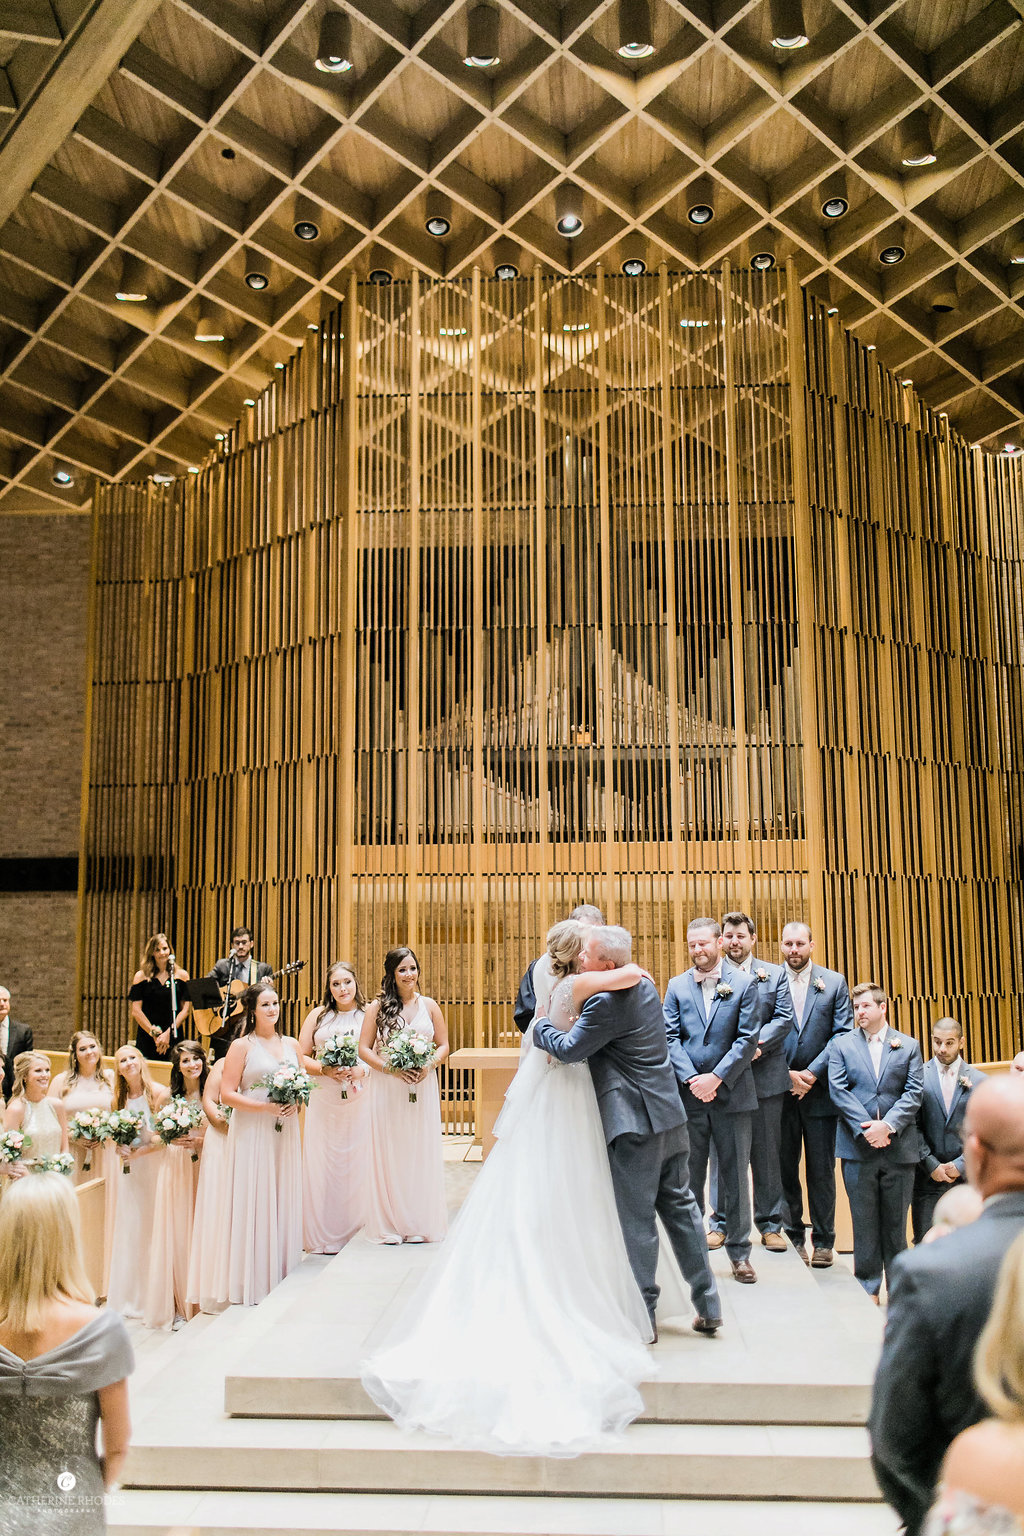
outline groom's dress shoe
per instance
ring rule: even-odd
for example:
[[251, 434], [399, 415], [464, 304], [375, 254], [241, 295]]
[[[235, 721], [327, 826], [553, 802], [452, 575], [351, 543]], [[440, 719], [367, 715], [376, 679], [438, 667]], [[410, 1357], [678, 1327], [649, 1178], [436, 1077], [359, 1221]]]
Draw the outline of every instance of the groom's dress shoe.
[[733, 1261], [732, 1266], [733, 1277], [741, 1283], [748, 1284], [756, 1283], [757, 1275], [749, 1261]]
[[723, 1319], [719, 1318], [706, 1318], [698, 1316], [692, 1322], [692, 1329], [699, 1334], [713, 1336], [722, 1326]]

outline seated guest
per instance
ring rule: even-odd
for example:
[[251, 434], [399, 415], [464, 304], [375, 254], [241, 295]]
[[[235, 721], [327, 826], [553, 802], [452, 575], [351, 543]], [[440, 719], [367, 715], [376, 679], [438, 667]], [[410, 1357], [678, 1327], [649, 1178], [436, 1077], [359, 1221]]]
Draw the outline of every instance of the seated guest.
[[924, 1243], [933, 1241], [975, 1221], [981, 1213], [983, 1206], [981, 1197], [971, 1184], [963, 1182], [948, 1189], [939, 1198], [934, 1209], [932, 1223], [922, 1239]]
[[9, 1099], [13, 1090], [14, 1062], [17, 1055], [33, 1050], [33, 1033], [31, 1028], [10, 1018], [11, 994], [6, 987], [0, 986], [0, 1077], [2, 1081], [0, 1096], [5, 1101]]
[[983, 1073], [965, 1063], [962, 1056], [963, 1028], [952, 1018], [941, 1018], [932, 1028], [932, 1057], [924, 1068], [922, 1101], [917, 1120], [921, 1141], [921, 1159], [916, 1168], [912, 1204], [913, 1242], [920, 1243], [932, 1222], [935, 1206], [943, 1191], [965, 1179], [961, 1132], [969, 1094], [985, 1078]]
[[892, 1262], [906, 1246], [906, 1228], [919, 1145], [916, 1118], [921, 1101], [923, 1065], [917, 1040], [893, 1030], [887, 1020], [887, 995], [880, 986], [867, 982], [853, 989], [855, 1030], [834, 1040], [829, 1056], [829, 1090], [838, 1112], [837, 1147], [852, 1215], [855, 1275], [877, 1304], [884, 1272], [887, 1284]]
[[874, 1386], [869, 1424], [873, 1466], [883, 1494], [905, 1523], [908, 1536], [918, 1536], [933, 1501], [942, 1458], [956, 1435], [985, 1416], [985, 1407], [974, 1386], [971, 1369], [977, 1342], [988, 1319], [1000, 1266], [1009, 1248], [1024, 1231], [1024, 1081], [1005, 1075], [985, 1081], [969, 1097], [964, 1126], [964, 1152], [968, 1178], [985, 1202], [979, 1218], [966, 1229], [901, 1254], [894, 1263], [883, 1349]]
[[943, 1466], [939, 1496], [925, 1526], [926, 1536], [1020, 1536], [1024, 1531], [1024, 1237], [1018, 1237], [1009, 1249], [1001, 1267], [991, 1313], [981, 1337], [975, 1362], [976, 1389], [993, 1416], [961, 1432], [951, 1445]]

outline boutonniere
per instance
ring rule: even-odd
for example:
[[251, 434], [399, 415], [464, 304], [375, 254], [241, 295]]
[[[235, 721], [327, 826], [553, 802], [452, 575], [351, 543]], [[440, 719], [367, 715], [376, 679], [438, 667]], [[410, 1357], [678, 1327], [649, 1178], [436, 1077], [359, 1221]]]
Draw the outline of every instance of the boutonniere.
[[769, 979], [767, 971], [762, 968], [758, 968], [754, 973], [755, 977], [758, 982], [764, 982]]
[[969, 1090], [972, 1088], [972, 1080], [965, 1074], [961, 1074], [958, 1078], [958, 1085], [963, 1088]]
[[821, 976], [814, 978], [813, 985], [814, 990], [819, 993], [825, 991], [825, 984]]
[[716, 987], [715, 992], [715, 996], [722, 999], [730, 997], [733, 993], [733, 987], [724, 981], [720, 981]]
[[901, 1049], [902, 1043], [898, 1038], [890, 1037], [888, 1042], [890, 1050], [895, 1051]]

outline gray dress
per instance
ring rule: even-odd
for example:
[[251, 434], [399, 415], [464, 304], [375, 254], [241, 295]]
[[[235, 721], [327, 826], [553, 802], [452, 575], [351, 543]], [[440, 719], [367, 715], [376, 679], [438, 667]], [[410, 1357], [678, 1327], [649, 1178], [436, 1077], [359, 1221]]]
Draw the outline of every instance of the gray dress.
[[0, 1346], [0, 1536], [99, 1536], [106, 1529], [101, 1468], [96, 1448], [96, 1430], [99, 1413], [97, 1391], [130, 1375], [135, 1362], [124, 1324], [118, 1313], [103, 1310], [61, 1345], [27, 1362]]

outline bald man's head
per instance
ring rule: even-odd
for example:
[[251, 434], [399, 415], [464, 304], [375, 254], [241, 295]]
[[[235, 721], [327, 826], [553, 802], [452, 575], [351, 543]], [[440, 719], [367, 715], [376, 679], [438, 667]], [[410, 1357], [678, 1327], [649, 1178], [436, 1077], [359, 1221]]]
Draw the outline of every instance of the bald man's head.
[[964, 1121], [965, 1162], [970, 1180], [985, 1198], [999, 1192], [1024, 1190], [1024, 1078], [1008, 1074], [982, 1082], [970, 1095]]

